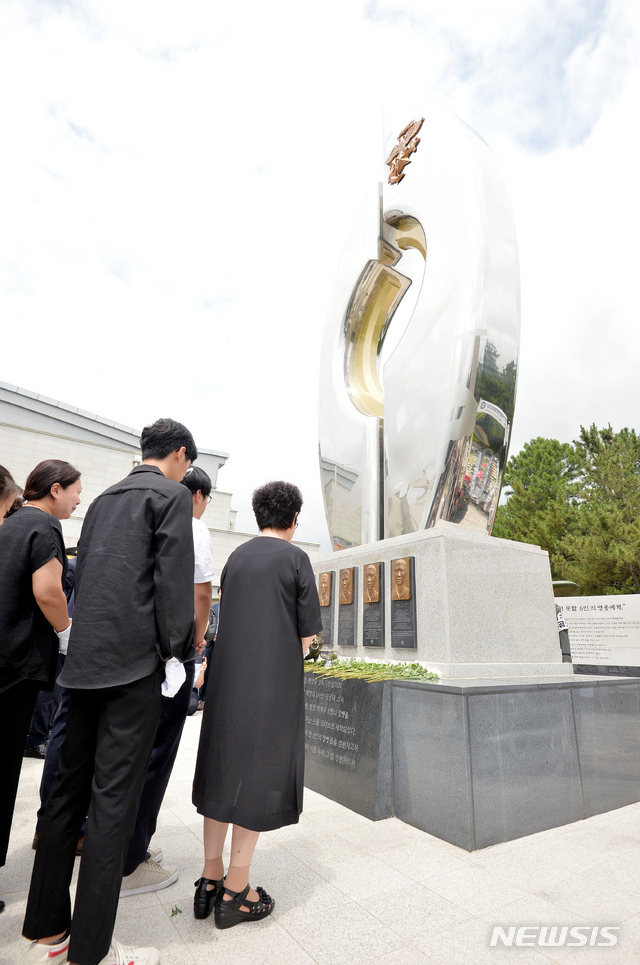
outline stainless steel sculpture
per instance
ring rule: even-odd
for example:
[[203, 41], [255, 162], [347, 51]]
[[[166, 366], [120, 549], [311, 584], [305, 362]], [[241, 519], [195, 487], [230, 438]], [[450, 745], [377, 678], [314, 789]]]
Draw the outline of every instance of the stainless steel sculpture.
[[[514, 411], [519, 330], [519, 275], [515, 229], [508, 194], [496, 159], [484, 141], [454, 115], [436, 107], [426, 114], [417, 139], [418, 120], [400, 119], [388, 130], [384, 148], [396, 180], [373, 191], [342, 258], [326, 322], [321, 365], [320, 414], [320, 465], [327, 520], [334, 550], [429, 528], [442, 518], [477, 532], [490, 532], [498, 501]], [[399, 342], [383, 365], [379, 358], [394, 314], [414, 296], [415, 304]]]

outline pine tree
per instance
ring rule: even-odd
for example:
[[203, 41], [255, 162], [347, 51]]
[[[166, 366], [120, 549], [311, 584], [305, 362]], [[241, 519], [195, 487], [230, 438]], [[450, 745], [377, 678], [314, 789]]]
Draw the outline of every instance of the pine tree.
[[551, 439], [539, 437], [527, 443], [520, 452], [509, 460], [504, 477], [508, 498], [506, 504], [498, 508], [492, 534], [498, 537], [539, 545], [549, 553], [552, 573], [555, 578], [565, 578], [563, 571], [572, 560], [571, 543], [564, 543], [568, 535], [577, 536], [580, 530], [580, 524], [577, 494], [579, 475], [579, 456], [574, 446]]
[[582, 481], [580, 504], [581, 534], [576, 537], [572, 547], [573, 561], [568, 567], [568, 577], [578, 582], [584, 595], [640, 592], [640, 440], [634, 431], [625, 428], [616, 433], [610, 427], [598, 430], [593, 423], [589, 429], [581, 428], [580, 438], [576, 442]]

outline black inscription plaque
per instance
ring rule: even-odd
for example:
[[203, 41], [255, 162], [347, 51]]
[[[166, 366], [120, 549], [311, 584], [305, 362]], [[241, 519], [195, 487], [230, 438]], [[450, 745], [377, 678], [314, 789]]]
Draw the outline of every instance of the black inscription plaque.
[[[363, 646], [368, 647], [385, 647], [385, 618], [384, 595], [385, 581], [384, 577], [385, 565], [382, 561], [374, 564], [366, 564], [363, 568]], [[373, 567], [377, 567], [377, 581], [374, 577]]]
[[305, 739], [305, 785], [318, 792], [373, 820], [379, 820], [391, 816], [391, 757], [390, 690], [387, 682], [372, 683], [357, 679], [322, 678], [307, 670], [304, 675], [306, 714]]
[[339, 599], [338, 612], [338, 645], [341, 647], [354, 647], [356, 644], [356, 624], [357, 602], [358, 574], [358, 570], [355, 566], [352, 570], [351, 596], [352, 602], [348, 603], [344, 603]]
[[410, 649], [417, 649], [416, 613], [415, 594], [415, 557], [406, 557], [397, 560], [393, 560], [391, 566], [391, 648]]
[[[321, 633], [324, 650], [331, 650], [333, 646], [334, 606], [335, 586], [334, 571], [329, 571], [319, 575], [321, 581], [323, 576], [329, 576], [328, 589], [326, 583], [320, 582], [319, 587], [319, 593], [321, 604], [320, 608], [322, 623], [322, 629]], [[328, 605], [323, 605], [323, 601], [329, 600]]]

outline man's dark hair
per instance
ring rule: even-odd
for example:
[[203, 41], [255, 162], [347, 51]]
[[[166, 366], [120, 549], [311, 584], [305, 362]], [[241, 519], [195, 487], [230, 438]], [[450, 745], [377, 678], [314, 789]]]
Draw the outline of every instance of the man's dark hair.
[[188, 488], [194, 496], [199, 490], [205, 498], [211, 494], [212, 484], [209, 476], [201, 467], [192, 466], [187, 471], [181, 482]]
[[255, 490], [252, 495], [252, 506], [258, 526], [261, 531], [268, 528], [283, 531], [289, 529], [292, 524], [297, 513], [299, 513], [303, 502], [302, 495], [297, 486], [283, 481], [272, 481]]
[[81, 473], [66, 461], [51, 459], [40, 462], [30, 473], [25, 484], [23, 495], [24, 501], [36, 501], [49, 496], [52, 486], [57, 483], [64, 489], [75, 482], [80, 478]]
[[193, 437], [187, 428], [180, 423], [170, 419], [159, 419], [151, 425], [146, 427], [142, 431], [140, 441], [143, 460], [150, 458], [162, 459], [184, 446], [186, 451], [186, 457], [191, 463], [197, 459], [198, 453]]

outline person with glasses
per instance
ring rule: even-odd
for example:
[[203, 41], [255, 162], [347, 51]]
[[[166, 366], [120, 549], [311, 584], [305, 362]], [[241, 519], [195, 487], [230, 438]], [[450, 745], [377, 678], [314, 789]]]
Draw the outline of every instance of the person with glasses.
[[[302, 503], [301, 491], [291, 483], [270, 482], [253, 492], [252, 504], [261, 535], [238, 547], [230, 556], [222, 572], [219, 622], [202, 722], [193, 789], [193, 802], [204, 819], [204, 867], [194, 895], [194, 917], [206, 918], [215, 907], [215, 925], [226, 929], [242, 922], [257, 921], [270, 915], [276, 902], [261, 888], [253, 890], [249, 883], [250, 862], [260, 833], [298, 822], [302, 806], [304, 771], [304, 722], [303, 655], [322, 626], [318, 595], [308, 554], [292, 544]], [[233, 825], [230, 863], [225, 873], [222, 854], [229, 823]]]

